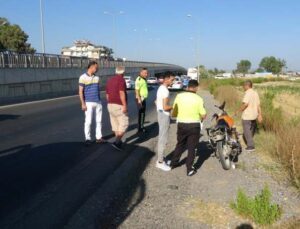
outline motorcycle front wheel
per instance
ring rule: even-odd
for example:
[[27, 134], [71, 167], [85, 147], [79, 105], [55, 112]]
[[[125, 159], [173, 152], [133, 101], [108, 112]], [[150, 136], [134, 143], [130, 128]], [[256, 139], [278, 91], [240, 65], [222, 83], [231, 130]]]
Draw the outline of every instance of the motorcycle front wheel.
[[224, 141], [218, 141], [217, 144], [217, 148], [216, 146], [217, 153], [219, 157], [219, 159], [224, 170], [229, 170], [231, 167], [231, 161], [229, 155], [227, 156], [225, 155], [224, 148]]

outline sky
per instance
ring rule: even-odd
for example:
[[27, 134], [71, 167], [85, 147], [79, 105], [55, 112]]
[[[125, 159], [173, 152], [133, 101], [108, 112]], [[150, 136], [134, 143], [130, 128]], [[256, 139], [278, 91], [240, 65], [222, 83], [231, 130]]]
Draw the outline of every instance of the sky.
[[[272, 55], [279, 58], [285, 59], [289, 70], [300, 70], [300, 0], [294, 0], [43, 0], [46, 53], [59, 54], [62, 47], [71, 45], [75, 40], [86, 39], [97, 45], [105, 45], [114, 48], [116, 56], [129, 59], [177, 64], [186, 67], [194, 66], [198, 63], [207, 67], [229, 70], [236, 68], [236, 63], [243, 59], [249, 59], [252, 63], [252, 69], [256, 69], [260, 61], [263, 57]], [[19, 24], [29, 36], [29, 41], [38, 52], [42, 51], [39, 6], [39, 0], [0, 0], [0, 17], [6, 17], [12, 24]], [[115, 27], [113, 21], [114, 17], [103, 13], [106, 11], [115, 14]], [[193, 17], [187, 17], [188, 13]]]

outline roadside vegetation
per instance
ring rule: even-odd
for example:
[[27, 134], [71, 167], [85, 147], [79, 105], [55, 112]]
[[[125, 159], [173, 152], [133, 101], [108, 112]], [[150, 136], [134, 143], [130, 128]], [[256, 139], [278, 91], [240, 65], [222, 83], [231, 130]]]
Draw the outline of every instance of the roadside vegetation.
[[[269, 156], [285, 170], [291, 183], [300, 190], [300, 110], [299, 100], [300, 94], [300, 85], [297, 81], [292, 83], [276, 77], [277, 78], [256, 78], [252, 80], [255, 85], [255, 89], [259, 92], [260, 96], [263, 116], [263, 123], [259, 126], [260, 132], [255, 138], [257, 148], [257, 152], [263, 156]], [[203, 88], [208, 89], [215, 97], [220, 102], [226, 101], [229, 112], [235, 111], [241, 104], [241, 100], [243, 95], [242, 86], [244, 79], [238, 78], [220, 80], [216, 79], [205, 79], [200, 82]], [[237, 116], [235, 119], [238, 120]]]
[[231, 202], [230, 206], [236, 213], [242, 216], [251, 220], [257, 224], [262, 225], [271, 225], [281, 218], [282, 212], [281, 208], [276, 204], [271, 204], [271, 193], [268, 187], [265, 186], [261, 193], [252, 198], [245, 194], [244, 190], [240, 189], [238, 191], [236, 201]]

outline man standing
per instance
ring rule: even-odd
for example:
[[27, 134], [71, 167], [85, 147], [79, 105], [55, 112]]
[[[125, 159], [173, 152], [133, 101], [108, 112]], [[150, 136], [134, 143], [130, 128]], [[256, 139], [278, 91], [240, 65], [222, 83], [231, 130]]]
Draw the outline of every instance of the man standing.
[[143, 68], [140, 72], [140, 74], [137, 78], [135, 82], [135, 87], [136, 97], [138, 109], [138, 132], [146, 132], [145, 128], [144, 127], [145, 118], [146, 106], [146, 100], [148, 96], [148, 89], [147, 80], [148, 72], [147, 68]]
[[85, 140], [86, 145], [90, 145], [92, 143], [91, 134], [91, 128], [93, 117], [95, 114], [96, 124], [96, 143], [102, 143], [106, 142], [102, 137], [102, 106], [100, 98], [100, 92], [99, 77], [94, 75], [98, 70], [98, 63], [92, 60], [88, 65], [87, 72], [80, 76], [79, 81], [79, 95], [81, 104], [81, 108], [85, 113], [85, 122], [84, 126]]
[[245, 142], [247, 146], [245, 151], [251, 152], [255, 151], [255, 145], [253, 139], [256, 129], [257, 125], [256, 120], [257, 118], [259, 122], [262, 122], [262, 117], [259, 96], [257, 92], [253, 90], [252, 86], [252, 81], [250, 80], [246, 80], [243, 86], [245, 93], [243, 100], [243, 103], [239, 109], [236, 113], [237, 114], [241, 112], [242, 112], [242, 116], [243, 136]]
[[195, 80], [189, 80], [187, 91], [177, 95], [174, 102], [172, 116], [177, 118], [177, 144], [175, 149], [173, 155], [171, 162], [171, 167], [175, 168], [178, 164], [182, 154], [187, 147], [188, 152], [187, 161], [186, 159], [187, 175], [192, 176], [197, 172], [193, 166], [194, 161], [195, 157], [195, 151], [199, 142], [200, 136], [201, 126], [200, 122], [204, 120], [206, 116], [206, 112], [202, 98], [197, 94], [199, 83]]
[[156, 167], [165, 171], [169, 171], [172, 169], [165, 163], [164, 158], [164, 152], [168, 138], [168, 134], [170, 122], [170, 111], [172, 110], [172, 106], [169, 105], [169, 92], [168, 87], [172, 85], [173, 82], [175, 77], [172, 73], [168, 72], [163, 77], [163, 81], [162, 85], [158, 88], [157, 93], [156, 102], [158, 118], [159, 129], [158, 146], [158, 159], [156, 163]]
[[115, 142], [111, 145], [118, 150], [122, 150], [122, 138], [129, 124], [129, 120], [127, 112], [127, 100], [126, 83], [124, 79], [125, 67], [121, 66], [116, 68], [116, 75], [108, 80], [106, 87], [106, 96], [108, 105], [108, 109], [110, 116], [110, 118], [112, 129], [115, 134]]

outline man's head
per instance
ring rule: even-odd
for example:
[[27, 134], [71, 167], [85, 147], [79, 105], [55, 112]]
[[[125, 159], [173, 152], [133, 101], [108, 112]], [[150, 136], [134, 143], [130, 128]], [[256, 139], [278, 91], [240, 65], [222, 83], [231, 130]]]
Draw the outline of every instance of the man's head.
[[147, 78], [148, 74], [148, 69], [146, 68], [142, 68], [140, 72], [140, 76], [144, 78]]
[[163, 84], [166, 86], [170, 86], [172, 85], [175, 78], [175, 76], [172, 72], [168, 72], [164, 74], [163, 77]]
[[123, 66], [120, 66], [116, 67], [115, 73], [118, 75], [124, 75], [125, 71], [125, 67]]
[[197, 80], [190, 80], [188, 84], [187, 90], [189, 91], [196, 92], [198, 91], [199, 84]]
[[252, 88], [253, 84], [251, 80], [246, 80], [243, 85], [244, 91], [246, 91], [251, 88]]
[[95, 61], [91, 61], [90, 63], [89, 61], [88, 67], [89, 68], [87, 68], [89, 73], [91, 74], [95, 74], [98, 70], [98, 63]]

